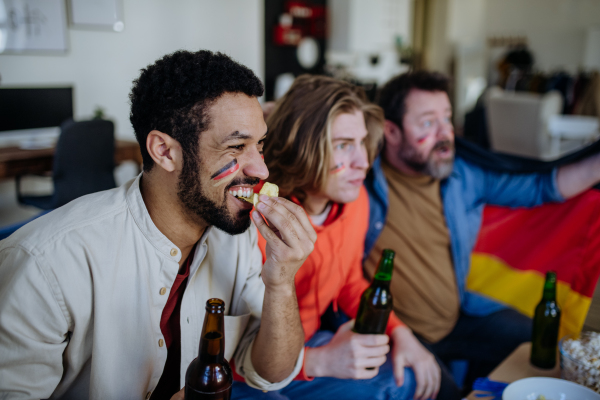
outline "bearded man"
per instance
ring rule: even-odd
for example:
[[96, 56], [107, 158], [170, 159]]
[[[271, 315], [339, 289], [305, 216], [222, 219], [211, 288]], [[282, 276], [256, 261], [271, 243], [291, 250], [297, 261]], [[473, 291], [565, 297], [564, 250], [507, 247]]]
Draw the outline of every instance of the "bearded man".
[[[131, 92], [131, 120], [143, 157], [143, 173], [120, 188], [83, 197], [25, 226], [0, 244], [0, 391], [5, 399], [98, 399], [183, 398], [182, 388], [187, 367], [196, 356], [207, 299], [215, 297], [225, 300], [226, 358], [234, 361], [238, 371], [250, 385], [265, 390], [279, 390], [294, 378], [302, 366], [304, 337], [295, 296], [294, 275], [312, 249], [316, 236], [302, 208], [284, 199], [261, 196], [257, 208], [271, 223], [272, 231], [255, 210], [251, 215], [252, 205], [236, 197], [250, 194], [255, 183], [269, 175], [261, 154], [267, 130], [257, 98], [263, 94], [263, 86], [253, 72], [220, 53], [179, 51], [164, 57], [142, 71]], [[267, 259], [263, 266], [255, 229], [248, 229], [252, 219], [268, 243]]]
[[[600, 181], [600, 156], [596, 155], [577, 163], [560, 167], [547, 174], [511, 174], [490, 171], [455, 156], [451, 106], [448, 95], [448, 78], [438, 73], [420, 71], [400, 75], [389, 82], [380, 90], [379, 103], [385, 114], [385, 146], [380, 157], [375, 161], [365, 183], [370, 196], [370, 224], [365, 246], [365, 270], [370, 276], [374, 274], [382, 249], [390, 248], [396, 251], [394, 276], [391, 282], [395, 312], [436, 357], [445, 374], [443, 363], [453, 359], [466, 359], [471, 362], [465, 385], [468, 392], [470, 382], [479, 376], [485, 376], [521, 343], [531, 340], [531, 319], [489, 299], [467, 291], [465, 287], [470, 263], [470, 256], [478, 235], [484, 206], [490, 204], [514, 207], [532, 207], [547, 202], [558, 202], [576, 195]], [[438, 398], [461, 398], [459, 387], [442, 383]]]

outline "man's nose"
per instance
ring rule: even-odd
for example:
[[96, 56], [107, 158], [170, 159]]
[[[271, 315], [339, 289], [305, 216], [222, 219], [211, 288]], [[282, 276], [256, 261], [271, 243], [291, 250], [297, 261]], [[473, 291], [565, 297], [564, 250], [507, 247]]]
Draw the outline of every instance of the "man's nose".
[[362, 145], [356, 149], [358, 150], [353, 153], [351, 165], [353, 168], [362, 169], [368, 169], [369, 165], [368, 157], [366, 147], [365, 149]]
[[269, 175], [268, 169], [266, 165], [262, 156], [258, 150], [254, 150], [249, 156], [248, 162], [244, 165], [243, 171], [244, 175], [250, 177], [254, 177], [258, 178], [262, 180], [266, 180]]
[[438, 124], [437, 135], [437, 139], [440, 140], [450, 140], [453, 138], [454, 132], [454, 128], [451, 121], [443, 121]]

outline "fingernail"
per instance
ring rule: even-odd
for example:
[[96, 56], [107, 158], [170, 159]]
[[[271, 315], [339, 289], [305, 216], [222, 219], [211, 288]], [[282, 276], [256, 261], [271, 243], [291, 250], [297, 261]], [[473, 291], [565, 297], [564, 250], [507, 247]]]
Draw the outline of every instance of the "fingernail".
[[260, 202], [257, 204], [257, 208], [260, 210], [262, 210], [266, 209], [266, 205], [264, 203]]
[[259, 200], [265, 202], [270, 200], [270, 197], [264, 194], [259, 196]]
[[258, 220], [260, 220], [260, 216], [258, 212], [254, 211], [253, 210], [252, 215], [253, 219]]

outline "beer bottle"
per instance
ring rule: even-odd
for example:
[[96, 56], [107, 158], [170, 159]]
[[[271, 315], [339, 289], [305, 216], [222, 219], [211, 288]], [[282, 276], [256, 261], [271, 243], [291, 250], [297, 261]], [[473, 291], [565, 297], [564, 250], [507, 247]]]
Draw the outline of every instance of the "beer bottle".
[[542, 299], [536, 307], [533, 322], [531, 362], [535, 367], [551, 369], [554, 368], [556, 361], [556, 355], [561, 312], [556, 302], [556, 273], [552, 271], [546, 273], [546, 278], [544, 286]]
[[384, 249], [375, 275], [371, 284], [362, 294], [359, 307], [354, 326], [354, 332], [364, 334], [381, 334], [385, 333], [390, 313], [393, 307], [392, 295], [390, 291], [390, 283], [394, 266], [393, 261], [396, 252], [389, 249]]
[[224, 321], [225, 303], [222, 299], [213, 298], [208, 300], [205, 307], [206, 312], [199, 347], [199, 356], [191, 362], [187, 370], [185, 380], [185, 400], [211, 399], [226, 400], [230, 399], [233, 380], [232, 373], [229, 363], [224, 357]]

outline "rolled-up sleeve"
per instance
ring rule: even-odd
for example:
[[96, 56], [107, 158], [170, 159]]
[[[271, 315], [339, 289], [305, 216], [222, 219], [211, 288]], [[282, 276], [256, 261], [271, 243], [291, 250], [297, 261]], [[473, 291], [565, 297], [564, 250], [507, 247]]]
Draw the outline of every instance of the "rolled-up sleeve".
[[253, 339], [251, 343], [240, 355], [239, 360], [241, 364], [237, 363], [238, 359], [236, 359], [236, 365], [242, 365], [242, 367], [238, 369], [238, 373], [244, 377], [247, 384], [252, 387], [262, 390], [269, 391], [279, 390], [287, 386], [299, 373], [303, 366], [304, 354], [304, 346], [301, 350], [296, 361], [295, 367], [291, 374], [282, 381], [273, 383], [262, 378], [254, 368], [251, 358], [251, 351], [254, 341]]
[[256, 230], [253, 226], [251, 229], [251, 253], [249, 271], [245, 285], [241, 295], [250, 309], [251, 314], [251, 318], [239, 343], [234, 356], [236, 368], [236, 372], [243, 377], [248, 385], [254, 388], [267, 391], [272, 391], [281, 389], [288, 385], [298, 374], [302, 367], [304, 359], [304, 347], [299, 354], [294, 369], [290, 375], [280, 382], [269, 382], [259, 375], [252, 362], [252, 348], [260, 327], [260, 321], [264, 299], [265, 287], [261, 277], [262, 263], [262, 255], [257, 243], [257, 235]]

